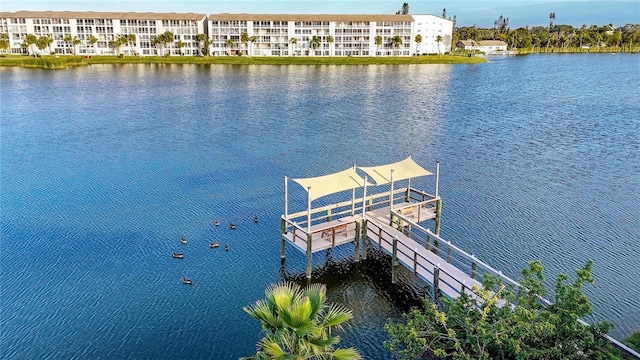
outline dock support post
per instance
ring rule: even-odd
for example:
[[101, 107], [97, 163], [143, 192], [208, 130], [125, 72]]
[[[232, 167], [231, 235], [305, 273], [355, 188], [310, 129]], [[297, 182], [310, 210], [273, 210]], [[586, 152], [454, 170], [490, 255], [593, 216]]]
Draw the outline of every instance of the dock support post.
[[396, 235], [393, 240], [392, 261], [392, 283], [396, 284], [397, 280], [397, 272], [396, 268], [397, 258], [397, 245], [398, 239]]
[[281, 221], [281, 259], [285, 259], [285, 239], [284, 234], [286, 234], [286, 222], [284, 218], [282, 218]]
[[433, 296], [434, 302], [437, 300], [439, 292], [439, 279], [440, 263], [439, 263], [435, 266], [434, 270], [433, 289]]
[[308, 234], [307, 237], [307, 266], [306, 277], [307, 279], [311, 279], [312, 267], [312, 234]]
[[368, 241], [367, 234], [367, 219], [363, 220], [362, 231], [361, 240], [362, 238], [362, 259], [365, 260], [367, 259], [367, 245]]
[[415, 248], [414, 251], [414, 255], [413, 262], [414, 260], [413, 268], [414, 274], [417, 274], [417, 248]]
[[[475, 261], [472, 261], [471, 266], [471, 278], [474, 279], [476, 278], [476, 275], [477, 265]], [[470, 257], [473, 259], [475, 259], [475, 256], [473, 255]]]
[[329, 209], [331, 208], [327, 209], [327, 217], [326, 221], [329, 222], [331, 221], [331, 209]]
[[447, 255], [447, 263], [451, 263], [451, 243], [449, 240], [448, 244]]
[[355, 258], [355, 262], [359, 262], [360, 260], [360, 222], [356, 222], [355, 237], [355, 243], [354, 241], [355, 247], [355, 252], [354, 256]]
[[[441, 214], [442, 204], [442, 199], [438, 198], [436, 202], [436, 209], [435, 228], [435, 232], [434, 230], [435, 235], [439, 235], [440, 233]], [[433, 243], [434, 247], [434, 248], [438, 249], [439, 245], [437, 240], [435, 238]]]

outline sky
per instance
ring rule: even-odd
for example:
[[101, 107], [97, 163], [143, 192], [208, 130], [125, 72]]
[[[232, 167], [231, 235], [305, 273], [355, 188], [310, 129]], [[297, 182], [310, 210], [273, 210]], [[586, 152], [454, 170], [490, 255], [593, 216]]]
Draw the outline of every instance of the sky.
[[[410, 14], [432, 14], [440, 16], [445, 8], [447, 18], [456, 15], [457, 26], [476, 26], [486, 28], [493, 27], [494, 21], [500, 16], [509, 19], [509, 27], [513, 29], [526, 26], [541, 26], [548, 25], [550, 12], [556, 13], [555, 24], [565, 24], [579, 27], [584, 24], [588, 26], [612, 24], [618, 27], [629, 23], [640, 24], [640, 0], [451, 0], [447, 1], [429, 0], [408, 0]], [[206, 14], [219, 13], [334, 14], [393, 14], [401, 8], [405, 0], [390, 1], [366, 0], [239, 0], [235, 1], [219, 0], [126, 0], [88, 0], [80, 1], [58, 0], [35, 1], [27, 0], [0, 0], [0, 11], [36, 10], [73, 11], [160, 12], [192, 12]]]

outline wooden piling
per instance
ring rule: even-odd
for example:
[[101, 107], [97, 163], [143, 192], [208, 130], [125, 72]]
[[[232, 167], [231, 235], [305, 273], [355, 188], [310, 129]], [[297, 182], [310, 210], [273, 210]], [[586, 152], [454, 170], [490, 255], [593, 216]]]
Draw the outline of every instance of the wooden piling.
[[442, 206], [442, 200], [440, 197], [436, 202], [436, 210], [435, 225], [435, 229], [434, 233], [437, 235], [441, 234], [440, 233], [441, 214]]
[[[472, 261], [471, 266], [471, 273], [470, 275], [472, 279], [475, 279], [476, 277], [477, 263], [476, 265], [475, 261]], [[474, 255], [472, 255], [471, 258], [474, 259], [475, 259]]]
[[332, 218], [331, 217], [331, 208], [328, 208], [327, 211], [327, 217], [326, 221], [329, 222], [330, 222]]
[[396, 268], [397, 258], [397, 245], [398, 239], [396, 235], [393, 240], [392, 261], [392, 283], [396, 284], [397, 280], [397, 272]]
[[362, 222], [362, 233], [361, 237], [362, 241], [362, 259], [365, 260], [367, 259], [367, 245], [368, 241], [367, 228], [367, 221], [365, 218]]
[[435, 266], [434, 270], [433, 289], [433, 297], [434, 301], [437, 300], [439, 293], [439, 277], [440, 265], [439, 263]]
[[286, 222], [284, 218], [282, 219], [281, 220], [281, 259], [285, 259], [285, 239], [284, 234], [286, 234]]
[[356, 222], [355, 237], [354, 243], [355, 247], [355, 255], [354, 253], [355, 262], [359, 262], [360, 260], [360, 222]]
[[307, 279], [311, 279], [312, 267], [312, 234], [308, 234], [307, 237], [307, 271], [306, 275]]

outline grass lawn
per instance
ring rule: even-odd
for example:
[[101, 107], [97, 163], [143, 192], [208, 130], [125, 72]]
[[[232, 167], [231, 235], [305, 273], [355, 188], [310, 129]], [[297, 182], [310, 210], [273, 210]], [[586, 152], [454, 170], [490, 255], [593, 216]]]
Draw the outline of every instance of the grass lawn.
[[219, 56], [206, 57], [186, 56], [172, 56], [168, 57], [154, 56], [139, 57], [135, 56], [127, 56], [120, 58], [116, 56], [93, 56], [89, 58], [69, 55], [56, 57], [51, 55], [34, 58], [21, 55], [0, 56], [0, 66], [15, 66], [56, 69], [95, 64], [223, 64], [246, 65], [371, 65], [375, 64], [386, 65], [417, 64], [446, 64], [477, 63], [486, 62], [486, 60], [478, 57], [471, 57], [455, 55], [437, 55], [402, 57], [276, 57]]

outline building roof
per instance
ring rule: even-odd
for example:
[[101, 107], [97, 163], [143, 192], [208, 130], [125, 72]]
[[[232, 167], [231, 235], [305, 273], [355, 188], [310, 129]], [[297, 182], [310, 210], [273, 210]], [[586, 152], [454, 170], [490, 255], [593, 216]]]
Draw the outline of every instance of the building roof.
[[359, 22], [374, 21], [378, 22], [383, 21], [389, 22], [393, 21], [406, 22], [411, 22], [415, 19], [410, 15], [380, 14], [367, 15], [361, 14], [252, 14], [242, 13], [238, 14], [223, 13], [219, 14], [213, 14], [209, 15], [209, 20], [216, 21], [348, 21]]
[[480, 47], [481, 46], [507, 46], [507, 43], [503, 41], [499, 40], [483, 40], [479, 42]]
[[205, 14], [189, 13], [177, 13], [173, 12], [167, 13], [141, 12], [98, 12], [88, 11], [84, 12], [76, 11], [22, 11], [12, 12], [0, 12], [0, 18], [33, 18], [56, 19], [119, 19], [152, 20], [184, 20], [199, 21], [205, 18]]

